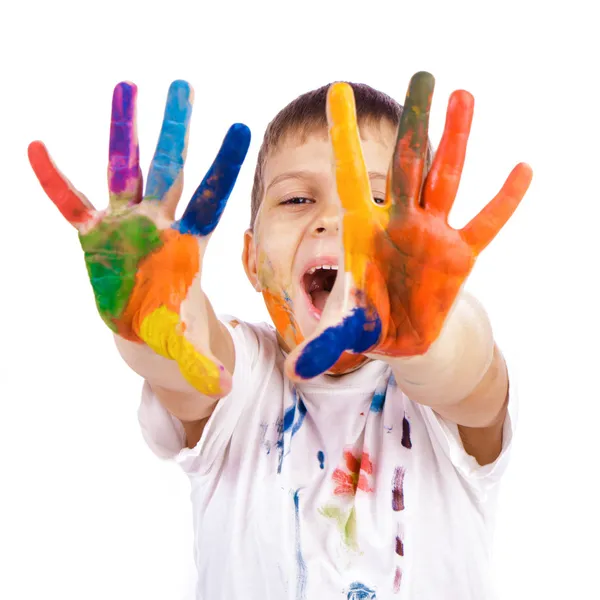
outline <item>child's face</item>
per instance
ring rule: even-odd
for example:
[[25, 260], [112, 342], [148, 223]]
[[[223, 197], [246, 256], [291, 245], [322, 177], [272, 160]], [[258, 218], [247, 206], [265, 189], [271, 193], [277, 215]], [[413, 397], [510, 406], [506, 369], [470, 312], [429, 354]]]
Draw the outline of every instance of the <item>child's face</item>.
[[[325, 132], [310, 135], [303, 141], [296, 136], [288, 136], [267, 159], [264, 170], [264, 197], [255, 223], [254, 232], [247, 231], [245, 240], [244, 263], [249, 278], [255, 289], [261, 291], [285, 349], [290, 350], [313, 333], [335, 279], [341, 248], [339, 229], [341, 217], [335, 177], [333, 152]], [[367, 125], [361, 128], [363, 155], [370, 178], [373, 197], [380, 199], [385, 198], [386, 178], [395, 142], [395, 127], [383, 120], [380, 124]], [[347, 354], [331, 371], [335, 373], [345, 372], [363, 363], [366, 358]]]

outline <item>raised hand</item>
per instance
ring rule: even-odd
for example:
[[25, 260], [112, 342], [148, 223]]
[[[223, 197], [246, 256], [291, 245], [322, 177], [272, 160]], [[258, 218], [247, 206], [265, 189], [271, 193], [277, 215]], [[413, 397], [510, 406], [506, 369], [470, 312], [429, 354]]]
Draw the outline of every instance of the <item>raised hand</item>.
[[336, 282], [315, 333], [288, 356], [286, 370], [293, 379], [311, 378], [329, 369], [344, 351], [379, 357], [405, 357], [423, 354], [437, 338], [465, 280], [471, 271], [478, 255], [493, 239], [511, 216], [526, 192], [532, 177], [531, 168], [523, 163], [516, 166], [495, 198], [461, 230], [448, 226], [448, 215], [455, 199], [465, 158], [467, 142], [473, 115], [473, 97], [466, 91], [453, 92], [449, 102], [444, 133], [430, 172], [423, 181], [427, 147], [429, 114], [434, 85], [434, 78], [429, 73], [418, 73], [411, 79], [399, 128], [396, 146], [388, 176], [385, 202], [379, 205], [373, 199], [366, 167], [363, 160], [352, 88], [342, 83], [332, 85], [328, 95], [328, 119], [334, 155], [338, 193], [342, 207], [342, 249]]
[[98, 310], [103, 320], [113, 332], [130, 341], [145, 343], [160, 355], [177, 361], [183, 375], [194, 387], [207, 396], [219, 397], [230, 391], [231, 375], [211, 352], [202, 312], [207, 310], [206, 301], [200, 285], [202, 259], [209, 237], [219, 221], [249, 147], [250, 133], [246, 125], [236, 124], [229, 129], [216, 159], [190, 201], [181, 219], [174, 221], [173, 217], [183, 186], [183, 173], [193, 98], [193, 93], [188, 83], [176, 80], [169, 89], [161, 132], [154, 157], [150, 167], [144, 196], [136, 127], [136, 87], [130, 83], [120, 83], [114, 88], [108, 164], [109, 208], [99, 211], [63, 176], [53, 163], [44, 145], [37, 141], [30, 144], [28, 151], [30, 163], [43, 189], [64, 216], [78, 231]]

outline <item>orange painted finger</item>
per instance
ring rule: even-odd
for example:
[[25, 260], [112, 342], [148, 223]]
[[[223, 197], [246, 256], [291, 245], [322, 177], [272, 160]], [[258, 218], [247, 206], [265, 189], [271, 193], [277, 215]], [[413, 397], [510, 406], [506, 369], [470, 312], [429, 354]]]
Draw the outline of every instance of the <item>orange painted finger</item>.
[[414, 75], [411, 79], [407, 93], [403, 112], [400, 120], [396, 145], [392, 161], [391, 190], [396, 210], [404, 210], [418, 205], [420, 201], [424, 170], [427, 153], [429, 116], [435, 80], [431, 74], [425, 72], [421, 72]]
[[28, 148], [28, 157], [33, 170], [45, 192], [66, 219], [76, 227], [88, 221], [91, 217], [91, 213], [94, 209], [84, 195], [77, 191], [69, 181], [58, 169], [51, 159], [45, 146], [42, 142], [36, 141], [30, 144]]
[[474, 99], [470, 93], [462, 90], [453, 93], [449, 99], [444, 132], [431, 169], [428, 175], [423, 193], [423, 207], [441, 213], [447, 216], [451, 209], [457, 193], [465, 160], [467, 145], [473, 117]]
[[472, 219], [461, 231], [463, 238], [478, 255], [490, 243], [510, 218], [523, 198], [530, 184], [533, 175], [531, 167], [524, 163], [520, 163], [512, 171], [500, 191], [477, 216]]

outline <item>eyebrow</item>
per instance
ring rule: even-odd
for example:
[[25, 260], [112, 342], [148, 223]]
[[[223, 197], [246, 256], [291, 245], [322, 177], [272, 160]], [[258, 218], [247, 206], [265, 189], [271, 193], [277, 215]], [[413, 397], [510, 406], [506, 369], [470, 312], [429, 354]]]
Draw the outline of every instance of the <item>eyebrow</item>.
[[[288, 171], [278, 175], [270, 182], [265, 191], [267, 191], [276, 184], [289, 179], [307, 179], [316, 175], [313, 171], [305, 170], [298, 170], [294, 171]], [[375, 171], [369, 171], [368, 174], [369, 179], [382, 180], [387, 180], [387, 175], [383, 173]]]

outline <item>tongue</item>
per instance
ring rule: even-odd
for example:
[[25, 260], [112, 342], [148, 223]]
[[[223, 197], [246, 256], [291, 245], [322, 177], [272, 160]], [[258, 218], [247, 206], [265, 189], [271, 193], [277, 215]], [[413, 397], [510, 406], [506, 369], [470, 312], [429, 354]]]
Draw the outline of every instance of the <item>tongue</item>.
[[330, 294], [330, 292], [322, 290], [318, 290], [311, 293], [311, 297], [313, 305], [321, 312], [324, 310], [325, 304]]

